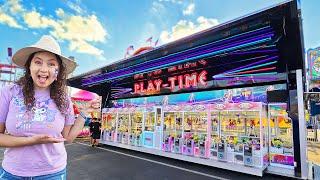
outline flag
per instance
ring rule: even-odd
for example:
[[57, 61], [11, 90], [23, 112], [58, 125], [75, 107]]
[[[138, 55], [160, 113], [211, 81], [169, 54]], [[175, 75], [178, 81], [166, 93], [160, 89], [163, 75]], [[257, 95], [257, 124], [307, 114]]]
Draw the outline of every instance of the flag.
[[159, 41], [159, 39], [157, 39], [154, 44], [155, 48], [156, 47]]
[[152, 41], [152, 36], [145, 41], [151, 43]]
[[130, 50], [134, 50], [134, 49], [133, 45], [129, 46], [127, 49], [127, 54]]
[[12, 57], [12, 48], [8, 48], [8, 57]]
[[128, 57], [126, 56], [129, 55], [129, 51], [134, 50], [134, 49], [133, 45], [130, 45], [126, 50], [126, 52], [124, 58]]

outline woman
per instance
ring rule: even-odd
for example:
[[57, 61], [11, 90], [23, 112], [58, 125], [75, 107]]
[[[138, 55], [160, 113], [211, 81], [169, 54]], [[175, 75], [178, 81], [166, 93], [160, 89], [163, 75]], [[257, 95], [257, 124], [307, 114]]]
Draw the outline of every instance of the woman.
[[0, 179], [66, 179], [66, 167], [67, 157], [64, 142], [72, 142], [83, 128], [84, 120], [81, 116], [75, 119], [71, 101], [66, 92], [66, 75], [72, 72], [76, 66], [75, 62], [61, 55], [60, 45], [50, 36], [43, 36], [36, 44], [19, 50], [15, 54], [12, 59], [15, 64], [21, 67], [25, 68], [25, 74], [14, 84], [0, 89], [0, 146], [6, 148], [0, 171]]
[[93, 118], [91, 122], [89, 124], [90, 128], [90, 132], [92, 140], [91, 142], [92, 146], [92, 147], [99, 146], [99, 142], [101, 133], [101, 124], [100, 120], [96, 119], [98, 118]]

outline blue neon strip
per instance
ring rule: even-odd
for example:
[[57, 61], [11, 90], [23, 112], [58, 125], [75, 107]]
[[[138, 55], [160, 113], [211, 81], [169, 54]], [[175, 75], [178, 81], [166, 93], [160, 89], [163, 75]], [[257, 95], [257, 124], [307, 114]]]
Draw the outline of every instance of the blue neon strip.
[[[278, 73], [276, 72], [270, 72], [268, 73], [263, 73], [251, 74], [239, 75], [225, 76], [221, 76], [217, 77], [220, 78], [227, 77], [225, 78], [230, 77], [244, 77], [253, 76], [253, 77], [257, 76], [270, 75], [274, 75]], [[213, 78], [215, 78], [214, 75]]]
[[[137, 69], [134, 70], [133, 65], [132, 67], [121, 70], [108, 73], [107, 73], [86, 79], [87, 80], [94, 80], [94, 79], [110, 77], [119, 75], [123, 74], [132, 73]], [[191, 55], [193, 56], [209, 52], [214, 50], [218, 50], [223, 48], [230, 47], [231, 42], [229, 45], [226, 45], [219, 47], [208, 48], [203, 51], [204, 52], [198, 51], [197, 52], [190, 54], [188, 54], [173, 58], [165, 58], [167, 63], [168, 60], [173, 61], [177, 59], [189, 58], [187, 57]], [[249, 39], [242, 40], [237, 42], [233, 42], [232, 45], [242, 44], [250, 41], [255, 40], [259, 38], [268, 37], [270, 37], [274, 34], [270, 33], [267, 33], [269, 34], [260, 35], [256, 37], [253, 37]], [[150, 66], [150, 65], [154, 66], [159, 63], [161, 63], [160, 64], [164, 62], [164, 58], [162, 61], [152, 62], [155, 60], [144, 63], [143, 67], [142, 64], [138, 66], [138, 68], [141, 67], [145, 68], [146, 66]]]
[[234, 71], [243, 69], [244, 68], [251, 67], [258, 64], [258, 65], [262, 63], [267, 62], [276, 58], [278, 58], [278, 56], [272, 56], [272, 57], [262, 60], [249, 64], [238, 68], [233, 69], [229, 71], [223, 72], [225, 73], [229, 73]]
[[280, 78], [276, 77], [268, 75], [269, 76], [256, 77], [258, 76], [250, 77], [224, 77], [214, 78], [214, 80], [227, 80], [231, 81], [229, 80], [234, 80], [235, 78], [239, 78], [239, 80], [251, 80], [252, 78], [256, 80], [275, 80]]
[[277, 61], [273, 61], [271, 62], [265, 63], [263, 64], [250, 67], [234, 71], [226, 73], [223, 74], [227, 75], [243, 71], [253, 69], [260, 67], [269, 65], [277, 63]]
[[[273, 32], [270, 30], [272, 30], [270, 26], [266, 26], [266, 27], [261, 28], [243, 33], [235, 35], [231, 37], [226, 38], [213, 42], [196, 47], [186, 50], [175, 53], [165, 56], [164, 56], [147, 62], [153, 62], [156, 61], [166, 59], [164, 58], [174, 57], [185, 52], [190, 53], [199, 51], [202, 49], [206, 49], [210, 46], [212, 45], [216, 45], [232, 41], [233, 40], [241, 38], [246, 38], [247, 36], [251, 37], [256, 34], [261, 33], [268, 33]], [[109, 73], [123, 72], [127, 69], [137, 66], [140, 66], [146, 63], [148, 63], [146, 62], [144, 63], [142, 63], [132, 66], [119, 70], [117, 70]], [[95, 77], [99, 77], [102, 75], [99, 75]]]
[[[175, 62], [162, 65], [162, 66], [153, 67], [146, 69], [138, 71], [136, 71], [123, 75], [115, 77], [113, 77], [106, 79], [99, 80], [95, 82], [83, 83], [83, 85], [88, 85], [101, 82], [104, 81], [115, 79], [123, 77], [128, 76], [135, 74], [152, 70], [162, 68], [160, 67], [164, 67], [172, 65], [177, 64], [188, 61], [200, 58], [206, 57], [217, 54], [222, 52], [226, 53], [225, 52], [240, 48], [252, 45], [261, 43], [266, 42], [272, 39], [270, 38], [266, 38], [262, 40], [261, 40], [251, 43], [249, 43], [237, 46], [232, 48], [228, 48], [224, 50], [220, 50], [215, 52], [206, 54], [207, 55], [202, 55], [195, 57], [178, 61]], [[142, 68], [146, 68], [145, 66]], [[152, 65], [154, 66], [154, 64]]]
[[[252, 36], [253, 35], [259, 33], [268, 33], [272, 32], [270, 26], [266, 26], [266, 27], [261, 28], [243, 33], [230, 37], [226, 38], [213, 42], [203, 45], [186, 50], [172, 54], [159, 58], [143, 63], [142, 63], [132, 66], [120, 70], [112, 71], [114, 72], [107, 73], [100, 75], [94, 77], [94, 78], [98, 78], [105, 75], [106, 74], [111, 75], [110, 73], [115, 73], [119, 72], [120, 73], [125, 71], [130, 68], [137, 66], [140, 66], [146, 63], [162, 60], [169, 57], [173, 57], [180, 54], [185, 53], [183, 52], [191, 53], [195, 51], [201, 51], [199, 50], [203, 48], [207, 49], [209, 45], [220, 44], [220, 42], [225, 43], [229, 41], [241, 38], [245, 38], [245, 37], [250, 35], [251, 38]], [[92, 78], [87, 78], [90, 79]]]
[[[83, 80], [83, 83], [87, 83], [89, 81], [96, 81], [101, 78], [105, 79], [106, 78], [110, 78], [113, 76], [118, 76], [124, 74], [133, 73], [142, 68], [144, 69], [147, 67], [153, 66], [160, 65], [164, 63], [168, 63], [169, 61], [171, 62], [177, 60], [175, 59], [187, 58], [187, 56], [184, 57], [183, 57], [172, 59], [167, 59], [169, 60], [153, 63], [155, 62], [147, 62], [144, 66], [140, 66], [136, 69], [135, 70], [132, 68], [129, 70], [124, 70], [120, 72], [114, 73], [115, 72], [110, 73], [106, 73], [98, 76], [93, 77]], [[232, 46], [239, 44], [241, 44], [255, 40], [262, 39], [262, 37], [269, 37], [273, 35], [274, 34], [267, 34], [269, 35], [265, 35], [252, 38], [240, 41], [236, 43], [235, 42], [231, 45], [228, 45], [216, 48], [208, 49], [204, 51], [206, 52], [210, 52], [211, 51], [220, 49]], [[204, 52], [199, 52], [196, 54], [203, 54]]]
[[248, 51], [240, 52], [242, 51], [238, 52], [233, 52], [235, 53], [231, 52], [230, 55], [239, 55], [250, 54], [263, 53], [267, 53], [278, 52], [278, 50], [276, 49], [272, 49], [268, 50], [258, 50]]
[[217, 51], [203, 55], [202, 55], [195, 57], [182, 60], [167, 64], [156, 67], [154, 67], [142, 70], [143, 71], [137, 71], [123, 75], [116, 77], [105, 79], [94, 82], [87, 81], [82, 85], [88, 85], [98, 83], [105, 81], [114, 79], [123, 77], [128, 76], [135, 74], [137, 74], [143, 72], [151, 71], [152, 70], [157, 69], [168, 66], [181, 63], [184, 62], [192, 60], [206, 57], [218, 54], [219, 53], [223, 53], [237, 49], [249, 46], [266, 42], [271, 40], [270, 36], [269, 38], [267, 38], [254, 42], [241, 45], [235, 47], [229, 48], [222, 50]]

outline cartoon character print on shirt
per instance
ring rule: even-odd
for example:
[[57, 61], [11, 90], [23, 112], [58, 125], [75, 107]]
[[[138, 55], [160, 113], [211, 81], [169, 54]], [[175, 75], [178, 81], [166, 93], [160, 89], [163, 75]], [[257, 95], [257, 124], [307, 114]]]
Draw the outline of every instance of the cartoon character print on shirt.
[[50, 110], [49, 108], [49, 104], [53, 100], [49, 99], [45, 101], [37, 101], [36, 100], [35, 105], [31, 110], [31, 111], [26, 112], [26, 106], [24, 105], [24, 101], [22, 97], [16, 97], [14, 100], [14, 104], [17, 106], [18, 110], [17, 118], [18, 120], [16, 126], [17, 129], [24, 129], [26, 130], [31, 128], [32, 124], [36, 124], [45, 125], [55, 120], [55, 116], [57, 112], [56, 110]]
[[30, 121], [28, 120], [30, 119], [29, 116], [30, 114], [26, 112], [26, 107], [24, 103], [24, 99], [20, 96], [20, 92], [19, 95], [13, 97], [13, 103], [17, 108], [18, 111], [16, 116], [17, 120], [16, 127], [18, 129], [22, 128], [25, 129], [29, 129], [31, 125]]
[[52, 110], [49, 109], [49, 104], [51, 100], [49, 98], [48, 100], [41, 102], [36, 102], [34, 107], [32, 108], [33, 116], [33, 121], [38, 122], [53, 122], [55, 118], [56, 111]]

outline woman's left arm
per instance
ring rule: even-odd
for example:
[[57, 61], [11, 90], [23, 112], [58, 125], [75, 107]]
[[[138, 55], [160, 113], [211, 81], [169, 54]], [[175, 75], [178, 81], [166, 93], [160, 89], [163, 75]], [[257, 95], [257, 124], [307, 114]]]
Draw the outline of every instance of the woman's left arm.
[[74, 139], [78, 136], [82, 129], [83, 129], [85, 121], [83, 118], [84, 117], [78, 116], [79, 117], [75, 120], [73, 125], [66, 125], [63, 130], [62, 133], [63, 137], [65, 138], [67, 143], [72, 143]]

